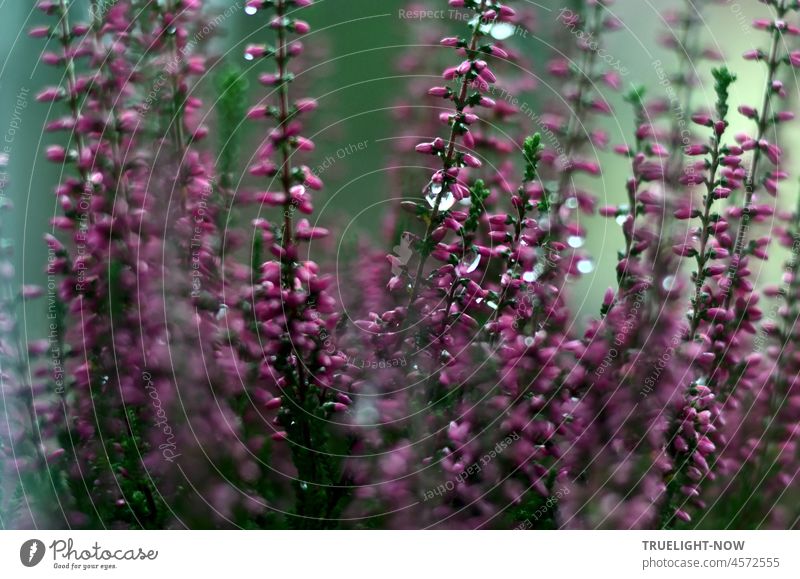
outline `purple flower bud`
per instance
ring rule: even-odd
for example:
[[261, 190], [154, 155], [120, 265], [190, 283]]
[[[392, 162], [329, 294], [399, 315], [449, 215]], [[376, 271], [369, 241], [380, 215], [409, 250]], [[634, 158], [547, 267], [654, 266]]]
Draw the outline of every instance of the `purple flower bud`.
[[259, 44], [251, 44], [246, 47], [244, 54], [252, 58], [261, 58], [265, 56], [269, 53], [265, 45]]
[[62, 163], [66, 160], [67, 156], [67, 152], [63, 146], [57, 145], [52, 145], [47, 147], [46, 152], [46, 156], [48, 160], [58, 163]]
[[304, 21], [300, 20], [296, 20], [294, 23], [294, 31], [299, 34], [306, 34], [310, 31], [310, 27], [308, 23]]
[[691, 118], [694, 123], [702, 126], [711, 127], [713, 124], [713, 120], [710, 115], [704, 114], [694, 114]]
[[25, 299], [34, 299], [39, 297], [44, 294], [43, 288], [39, 286], [31, 285], [23, 285], [21, 289], [20, 295]]
[[58, 101], [63, 99], [65, 95], [63, 90], [58, 87], [51, 87], [44, 90], [37, 94], [36, 99], [39, 102], [53, 102]]
[[694, 156], [705, 155], [709, 152], [708, 146], [701, 144], [696, 144], [694, 145], [690, 145], [685, 148], [685, 154], [690, 156]]
[[282, 404], [282, 400], [281, 397], [274, 397], [265, 403], [264, 406], [267, 410], [280, 408]]
[[758, 111], [754, 108], [747, 105], [742, 105], [737, 109], [741, 114], [747, 118], [754, 119], [758, 119]]
[[33, 38], [45, 38], [49, 36], [51, 32], [50, 27], [46, 26], [38, 26], [29, 30], [28, 35]]
[[714, 199], [723, 199], [728, 198], [731, 192], [731, 189], [724, 187], [716, 187], [713, 191], [713, 195]]
[[697, 211], [693, 209], [688, 205], [684, 205], [676, 210], [674, 213], [674, 218], [681, 220], [689, 219], [696, 216]]
[[477, 159], [477, 158], [470, 154], [465, 154], [463, 157], [464, 163], [468, 166], [474, 168], [478, 168], [482, 166], [481, 161]]
[[746, 60], [763, 60], [765, 57], [764, 53], [759, 49], [756, 49], [745, 52], [742, 57]]
[[452, 95], [451, 90], [447, 87], [432, 87], [428, 92], [429, 96], [448, 98]]

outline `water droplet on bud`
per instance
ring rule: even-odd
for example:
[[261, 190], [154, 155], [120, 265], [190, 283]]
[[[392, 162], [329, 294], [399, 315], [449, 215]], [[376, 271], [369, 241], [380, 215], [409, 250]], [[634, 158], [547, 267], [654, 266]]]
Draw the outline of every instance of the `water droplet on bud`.
[[431, 208], [435, 208], [437, 197], [439, 200], [438, 211], [443, 212], [449, 210], [454, 205], [456, 200], [451, 191], [447, 190], [442, 193], [442, 185], [437, 183], [431, 183], [428, 187], [428, 191], [425, 198]]

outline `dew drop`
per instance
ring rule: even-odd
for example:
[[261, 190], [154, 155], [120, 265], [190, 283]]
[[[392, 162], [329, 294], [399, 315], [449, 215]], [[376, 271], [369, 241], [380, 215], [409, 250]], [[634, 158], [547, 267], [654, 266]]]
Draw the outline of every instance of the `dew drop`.
[[662, 287], [664, 290], [671, 291], [673, 288], [676, 280], [675, 276], [670, 275], [670, 276], [665, 277], [663, 281], [662, 282]]
[[576, 198], [574, 197], [569, 197], [565, 202], [565, 206], [570, 209], [576, 209], [578, 206], [578, 202]]
[[475, 271], [480, 264], [481, 256], [478, 252], [473, 249], [468, 252], [462, 260], [461, 264], [464, 269], [465, 273], [471, 273]]
[[583, 246], [585, 242], [584, 238], [580, 236], [570, 236], [568, 239], [568, 243], [571, 247], [575, 248], [579, 248]]
[[529, 336], [524, 339], [524, 343], [526, 347], [530, 347], [533, 346], [534, 342], [534, 338], [530, 336]]
[[[480, 32], [484, 34], [490, 34], [494, 24], [492, 23], [481, 23], [480, 28]], [[474, 28], [478, 24], [479, 18], [478, 16], [474, 16], [469, 22], [468, 24], [470, 28]]]
[[549, 216], [545, 215], [538, 220], [539, 227], [544, 231], [550, 231], [551, 227], [551, 221]]
[[245, 60], [251, 61], [254, 60], [254, 56], [253, 55], [249, 53], [245, 53], [244, 56]]
[[628, 216], [624, 214], [622, 215], [617, 216], [615, 220], [617, 224], [621, 226], [624, 225], [625, 221], [626, 221]]
[[257, 12], [257, 8], [254, 6], [246, 6], [245, 9], [245, 13], [248, 15], [255, 15]]
[[[439, 202], [438, 211], [442, 212], [450, 209], [454, 205], [456, 200], [454, 195], [448, 190], [441, 194]], [[433, 209], [442, 190], [442, 184], [433, 183], [428, 186], [428, 192], [426, 196], [426, 200]]]
[[523, 281], [530, 283], [537, 281], [545, 271], [545, 267], [543, 263], [539, 263], [534, 266], [533, 270], [524, 273], [522, 277]]
[[492, 37], [498, 40], [502, 40], [506, 39], [510, 37], [514, 34], [515, 30], [515, 26], [509, 23], [504, 22], [500, 22], [495, 24], [492, 28], [490, 33]]
[[376, 409], [371, 405], [361, 405], [357, 410], [355, 416], [356, 423], [362, 425], [372, 425], [380, 419], [380, 415], [377, 409]]

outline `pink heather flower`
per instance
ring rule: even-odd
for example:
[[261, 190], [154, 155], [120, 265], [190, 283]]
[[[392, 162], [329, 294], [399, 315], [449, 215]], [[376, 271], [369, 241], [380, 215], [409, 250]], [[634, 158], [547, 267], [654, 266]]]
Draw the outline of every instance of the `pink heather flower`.
[[[725, 68], [713, 69], [715, 106], [678, 115], [669, 102], [694, 103], [708, 69], [696, 63], [724, 56], [706, 44], [702, 14], [684, 10], [664, 15], [671, 28], [661, 41], [678, 59], [658, 73], [679, 80], [671, 96], [659, 85], [626, 92], [634, 132], [620, 144], [600, 117], [615, 114], [607, 90], [621, 90], [626, 73], [602, 57], [607, 35], [623, 26], [610, 0], [590, 0], [582, 11], [562, 10], [551, 24], [558, 57], [545, 60], [556, 97], [531, 111], [538, 80], [523, 72], [535, 68], [516, 34], [500, 42], [491, 35], [503, 27], [539, 35], [546, 20], [534, 5], [493, 0], [449, 0], [465, 17], [462, 32], [436, 19], [414, 28], [396, 69], [409, 82], [392, 111], [391, 175], [382, 190], [412, 192], [371, 225], [379, 233], [346, 245], [331, 210], [317, 211], [324, 178], [343, 182], [361, 161], [356, 150], [331, 166], [308, 134], [308, 115], [327, 105], [312, 98], [314, 64], [327, 58], [303, 18], [311, 0], [247, 0], [246, 13], [263, 17], [258, 37], [243, 49], [266, 89], [249, 109], [236, 81], [206, 103], [199, 82], [206, 69], [206, 2], [168, 0], [141, 14], [130, 0], [114, 2], [90, 24], [71, 25], [65, 1], [44, 0], [37, 7], [52, 20], [29, 34], [49, 42], [41, 60], [60, 69], [61, 85], [41, 91], [36, 99], [58, 109], [45, 130], [70, 133], [45, 146], [43, 156], [61, 167], [47, 244], [46, 287], [17, 282], [8, 239], [0, 239], [0, 335], [5, 357], [3, 410], [9, 417], [0, 448], [15, 448], [15, 460], [0, 462], [0, 502], [21, 474], [43, 489], [56, 474], [65, 512], [32, 496], [29, 514], [11, 514], [10, 525], [31, 526], [52, 520], [84, 528], [259, 527], [333, 528], [377, 524], [394, 528], [670, 528], [723, 523], [712, 501], [745, 501], [735, 524], [787, 528], [793, 521], [790, 487], [798, 471], [800, 396], [792, 390], [800, 365], [796, 322], [800, 292], [800, 213], [793, 201], [790, 146], [774, 136], [795, 119], [781, 75], [800, 58], [785, 40], [800, 33], [795, 4], [768, 0], [772, 11], [753, 23], [764, 43], [744, 56], [766, 72], [762, 101], [739, 105], [748, 132], [731, 135], [728, 93], [735, 78]], [[576, 281], [604, 266], [585, 216], [607, 216], [616, 277], [593, 313], [579, 312]], [[44, 296], [59, 304], [48, 339], [23, 339], [16, 310]], [[630, 165], [612, 205], [598, 180], [609, 169], [598, 151], [610, 148]], [[255, 123], [258, 138], [248, 153], [235, 128]], [[84, 473], [91, 473], [92, 497], [85, 496]], [[775, 268], [775, 245], [788, 257]]]
[[36, 100], [40, 102], [54, 102], [63, 99], [65, 95], [63, 91], [58, 87], [51, 87], [44, 90], [37, 94]]
[[299, 112], [308, 113], [312, 112], [317, 109], [319, 105], [317, 100], [312, 98], [301, 98], [296, 101], [295, 104], [296, 107]]
[[245, 51], [245, 55], [254, 58], [262, 58], [268, 54], [268, 50], [266, 46], [262, 44], [257, 45], [250, 45], [246, 47]]

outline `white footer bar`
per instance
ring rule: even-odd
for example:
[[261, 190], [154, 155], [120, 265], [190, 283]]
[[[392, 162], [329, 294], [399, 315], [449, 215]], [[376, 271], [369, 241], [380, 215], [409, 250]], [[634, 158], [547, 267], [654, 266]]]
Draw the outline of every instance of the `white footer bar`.
[[190, 573], [200, 577], [214, 577], [221, 572], [232, 578], [246, 574], [262, 577], [312, 577], [321, 579], [448, 578], [490, 578], [512, 573], [519, 577], [589, 577], [598, 575], [620, 578], [635, 577], [741, 577], [800, 578], [800, 533], [775, 531], [643, 532], [631, 531], [485, 532], [380, 532], [190, 531], [7, 531], [0, 533], [0, 578], [57, 577], [161, 578]]

